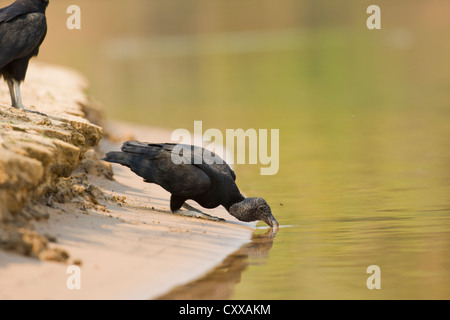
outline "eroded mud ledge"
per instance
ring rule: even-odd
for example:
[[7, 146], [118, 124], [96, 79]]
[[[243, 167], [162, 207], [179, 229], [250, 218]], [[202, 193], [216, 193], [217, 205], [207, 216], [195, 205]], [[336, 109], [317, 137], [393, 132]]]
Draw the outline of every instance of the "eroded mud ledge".
[[[37, 111], [46, 115], [15, 109], [9, 106], [9, 95], [6, 85], [0, 85], [0, 248], [39, 258], [62, 261], [68, 257], [67, 253], [56, 249], [48, 249], [47, 243], [52, 240], [32, 230], [28, 222], [32, 220], [46, 218], [48, 215], [45, 209], [30, 206], [34, 201], [45, 202], [50, 207], [53, 195], [59, 193], [59, 188], [80, 164], [89, 150], [97, 146], [103, 135], [103, 128], [93, 122], [100, 123], [99, 110], [87, 97], [84, 92], [88, 85], [83, 77], [70, 69], [43, 64], [30, 64], [26, 83], [23, 87], [24, 104], [32, 111]], [[92, 121], [88, 120], [89, 115]]]

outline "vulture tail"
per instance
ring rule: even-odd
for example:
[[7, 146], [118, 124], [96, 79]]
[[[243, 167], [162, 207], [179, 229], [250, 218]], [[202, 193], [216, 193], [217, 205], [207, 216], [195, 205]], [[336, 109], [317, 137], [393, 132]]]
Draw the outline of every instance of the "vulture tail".
[[102, 160], [109, 162], [116, 163], [129, 167], [132, 165], [133, 161], [133, 154], [130, 154], [122, 152], [108, 152], [104, 158]]

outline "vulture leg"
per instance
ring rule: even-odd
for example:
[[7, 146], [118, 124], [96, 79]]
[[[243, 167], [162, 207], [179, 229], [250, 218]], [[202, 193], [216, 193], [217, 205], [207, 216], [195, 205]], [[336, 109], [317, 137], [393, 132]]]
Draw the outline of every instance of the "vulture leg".
[[12, 106], [15, 108], [18, 108], [16, 100], [16, 96], [14, 88], [14, 80], [12, 79], [8, 79], [7, 82], [10, 94]]
[[19, 109], [23, 109], [24, 111], [48, 117], [46, 114], [36, 111], [25, 109], [22, 103], [20, 87], [20, 82], [12, 79], [7, 81], [10, 93], [12, 104], [13, 107]]
[[24, 109], [24, 107], [22, 103], [21, 93], [20, 89], [20, 85], [19, 81], [15, 80], [13, 80], [15, 92], [15, 103], [13, 103], [13, 105], [15, 108]]
[[186, 203], [183, 203], [183, 208], [187, 209], [187, 211], [183, 210], [177, 210], [176, 213], [184, 216], [198, 218], [214, 221], [225, 221], [225, 219], [212, 216], [201, 211], [193, 207]]

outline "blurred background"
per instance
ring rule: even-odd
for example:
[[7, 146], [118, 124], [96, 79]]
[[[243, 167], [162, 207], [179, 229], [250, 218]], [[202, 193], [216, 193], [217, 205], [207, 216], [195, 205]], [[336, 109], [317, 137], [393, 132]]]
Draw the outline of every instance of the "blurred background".
[[[237, 166], [238, 184], [242, 191], [251, 196], [260, 195], [269, 202], [280, 224], [290, 226], [280, 229], [268, 254], [248, 258], [248, 266], [227, 297], [241, 299], [376, 298], [450, 298], [450, 124], [450, 36], [450, 2], [439, 0], [366, 1], [362, 0], [327, 1], [323, 0], [128, 0], [60, 0], [51, 2], [47, 12], [49, 31], [38, 60], [70, 66], [82, 72], [90, 81], [89, 94], [102, 103], [107, 117], [158, 127], [193, 129], [193, 120], [203, 120], [203, 128], [280, 129], [280, 170], [276, 176], [260, 176], [260, 166], [242, 165]], [[366, 267], [379, 264], [382, 274], [382, 290], [367, 290]], [[66, 8], [72, 4], [80, 5], [82, 15], [82, 30], [68, 30]], [[366, 9], [371, 3], [381, 6], [381, 30], [368, 30]]]

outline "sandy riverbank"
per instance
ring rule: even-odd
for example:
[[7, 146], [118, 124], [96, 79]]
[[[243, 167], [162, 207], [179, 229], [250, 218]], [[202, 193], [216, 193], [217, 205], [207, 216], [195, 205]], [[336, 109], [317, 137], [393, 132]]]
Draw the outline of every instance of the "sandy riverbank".
[[[114, 179], [108, 178], [108, 167], [98, 160], [103, 152], [119, 149], [123, 139], [133, 137], [140, 140], [158, 142], [170, 140], [170, 131], [117, 123], [110, 130], [117, 139], [111, 140], [103, 139], [97, 151], [87, 151], [85, 161], [67, 178], [60, 181], [61, 190], [49, 197], [31, 202], [26, 210], [39, 213], [39, 219], [30, 219], [31, 229], [49, 239], [48, 247], [66, 252], [69, 256], [65, 262], [54, 262], [21, 255], [12, 252], [0, 250], [0, 299], [149, 299], [158, 297], [176, 286], [196, 279], [215, 266], [230, 254], [249, 241], [253, 232], [254, 224], [245, 224], [237, 221], [222, 208], [206, 211], [211, 214], [224, 218], [228, 222], [214, 222], [169, 214], [169, 194], [158, 186], [144, 182], [128, 169], [117, 165], [113, 165]], [[66, 282], [72, 276], [67, 271], [70, 265], [79, 265], [81, 289], [69, 289]], [[106, 130], [112, 124], [107, 122]]]

